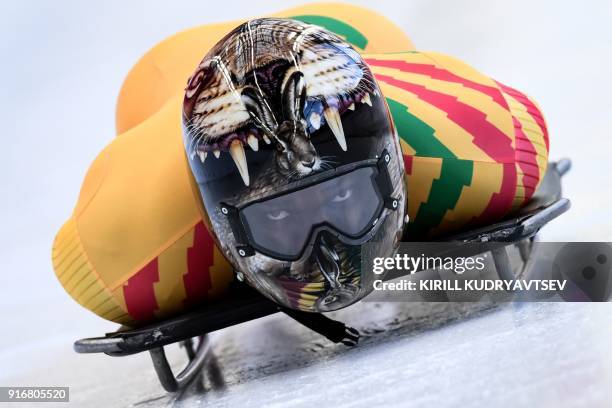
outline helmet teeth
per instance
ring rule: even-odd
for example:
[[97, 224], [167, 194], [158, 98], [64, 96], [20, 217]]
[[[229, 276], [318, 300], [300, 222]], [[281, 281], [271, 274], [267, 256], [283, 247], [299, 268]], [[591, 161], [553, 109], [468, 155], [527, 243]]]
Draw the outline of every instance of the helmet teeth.
[[369, 93], [366, 93], [363, 97], [361, 101], [363, 103], [367, 104], [371, 107], [372, 105], [371, 98]]
[[248, 167], [247, 163], [244, 149], [242, 143], [237, 139], [231, 142], [230, 149], [230, 154], [236, 165], [245, 185], [249, 186], [250, 181], [249, 178]]
[[355, 109], [355, 104], [354, 102], [352, 103], [348, 106], [348, 109], [354, 111]]
[[207, 156], [207, 152], [198, 151], [198, 155], [201, 162], [204, 163], [205, 160]]
[[220, 156], [220, 150], [216, 149], [213, 152], [213, 153], [216, 159], [217, 157], [217, 160]]
[[329, 106], [325, 108], [323, 112], [325, 118], [327, 122], [329, 127], [336, 138], [339, 144], [343, 151], [347, 151], [347, 146], [342, 124], [338, 110], [334, 107]]
[[268, 135], [263, 135], [263, 139], [266, 144], [271, 144], [271, 140], [266, 136]]
[[253, 151], [258, 151], [259, 146], [258, 145], [258, 140], [253, 134], [249, 134], [247, 138], [247, 142]]

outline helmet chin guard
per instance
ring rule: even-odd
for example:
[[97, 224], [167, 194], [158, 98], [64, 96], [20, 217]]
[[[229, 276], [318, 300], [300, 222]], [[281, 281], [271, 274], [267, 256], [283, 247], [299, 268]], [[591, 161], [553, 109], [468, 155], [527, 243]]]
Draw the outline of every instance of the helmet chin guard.
[[241, 271], [251, 285], [280, 304], [294, 309], [319, 312], [339, 309], [354, 303], [371, 291], [372, 272], [361, 270], [360, 246], [371, 241], [381, 256], [391, 256], [395, 250], [404, 224], [406, 196], [399, 142], [385, 101], [369, 68], [356, 51], [339, 37], [320, 27], [283, 19], [257, 19], [243, 24], [230, 33], [207, 54], [188, 82], [183, 108], [184, 142], [192, 172], [196, 180], [215, 235], [224, 254], [237, 271]]

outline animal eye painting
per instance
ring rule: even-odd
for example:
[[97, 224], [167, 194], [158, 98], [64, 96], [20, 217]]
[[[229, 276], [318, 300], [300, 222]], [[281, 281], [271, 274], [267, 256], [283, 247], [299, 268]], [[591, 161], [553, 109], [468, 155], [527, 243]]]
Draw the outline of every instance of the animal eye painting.
[[288, 182], [341, 165], [346, 154], [357, 155], [361, 149], [356, 141], [360, 134], [370, 137], [377, 133], [390, 131], [386, 110], [377, 86], [369, 69], [360, 56], [349, 44], [336, 35], [320, 27], [286, 19], [259, 19], [247, 22], [232, 31], [207, 54], [187, 83], [183, 112], [186, 148], [193, 167], [195, 163], [205, 171], [213, 171], [215, 176], [232, 174], [239, 175], [244, 187], [255, 187], [259, 178], [267, 178], [268, 186], [270, 177]]

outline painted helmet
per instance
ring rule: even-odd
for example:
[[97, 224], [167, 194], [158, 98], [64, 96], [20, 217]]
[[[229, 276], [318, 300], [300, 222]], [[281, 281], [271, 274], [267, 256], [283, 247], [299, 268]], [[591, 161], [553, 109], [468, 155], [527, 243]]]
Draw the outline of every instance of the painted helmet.
[[338, 36], [320, 27], [286, 19], [265, 18], [246, 22], [225, 36], [206, 56], [188, 81], [183, 108], [184, 143], [191, 169], [197, 183], [217, 244], [234, 268], [238, 276], [281, 305], [295, 309], [316, 312], [336, 310], [359, 300], [372, 290], [373, 273], [361, 267], [361, 248], [364, 243], [379, 256], [392, 256], [402, 235], [406, 210], [404, 174], [398, 138], [385, 101], [369, 68], [356, 51]]

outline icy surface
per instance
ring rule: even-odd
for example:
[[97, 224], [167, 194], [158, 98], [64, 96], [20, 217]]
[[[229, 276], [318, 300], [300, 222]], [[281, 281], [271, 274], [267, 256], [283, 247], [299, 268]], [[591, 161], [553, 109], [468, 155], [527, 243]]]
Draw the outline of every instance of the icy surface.
[[[344, 316], [367, 335], [360, 347], [352, 349], [323, 342], [286, 319], [273, 318], [217, 337], [215, 350], [229, 389], [206, 394], [186, 392], [181, 398], [188, 403], [197, 402], [202, 406], [213, 402], [228, 406], [256, 405], [263, 401], [269, 406], [316, 406], [321, 404], [369, 407], [384, 404], [428, 407], [449, 405], [456, 406], [606, 406], [612, 396], [605, 375], [609, 368], [601, 358], [606, 346], [595, 341], [586, 346], [582, 342], [588, 332], [600, 337], [602, 322], [610, 323], [610, 316], [585, 316], [594, 312], [592, 308], [550, 304], [504, 307], [498, 310], [476, 311], [473, 306], [442, 304], [369, 304], [356, 307]], [[598, 311], [605, 315], [606, 308], [601, 306]]]
[[[365, 335], [357, 348], [351, 348], [331, 343], [282, 315], [275, 315], [212, 334], [213, 350], [202, 377], [180, 395], [168, 396], [161, 390], [146, 354], [116, 359], [98, 355], [78, 356], [68, 350], [48, 358], [47, 364], [35, 364], [37, 370], [12, 379], [15, 384], [49, 383], [70, 385], [72, 404], [92, 406], [256, 406], [297, 407], [318, 405], [368, 407], [384, 404], [420, 407], [447, 406], [557, 407], [562, 406], [591, 407], [608, 407], [612, 397], [610, 373], [612, 369], [608, 351], [612, 337], [609, 304], [569, 304], [561, 303], [506, 305], [490, 307], [465, 304], [363, 303], [337, 315], [357, 328]], [[60, 342], [41, 342], [36, 355], [65, 348]], [[175, 347], [170, 354], [177, 370], [184, 362], [182, 350]]]
[[[212, 342], [219, 369], [202, 382], [179, 396], [168, 396], [160, 388], [146, 353], [118, 359], [100, 355], [76, 355], [72, 350], [73, 340], [115, 330], [115, 325], [97, 318], [68, 298], [53, 275], [50, 262], [51, 241], [74, 205], [85, 171], [98, 152], [114, 137], [114, 102], [124, 76], [142, 53], [164, 37], [191, 26], [270, 13], [302, 2], [297, 0], [204, 2], [110, 1], [97, 4], [67, 1], [37, 2], [30, 0], [0, 4], [0, 36], [2, 92], [0, 111], [2, 138], [0, 221], [0, 385], [70, 385], [72, 406], [196, 406], [369, 406], [386, 404], [390, 406], [563, 406], [612, 407], [611, 314], [610, 304], [534, 304], [474, 310], [469, 305], [361, 304], [341, 314], [368, 335], [357, 349], [332, 345], [280, 314], [213, 334]], [[365, 0], [358, 3], [377, 9], [401, 25], [420, 49], [441, 51], [457, 57], [490, 75], [535, 97], [544, 111], [551, 133], [551, 159], [570, 156], [575, 166], [564, 180], [565, 193], [572, 201], [572, 210], [545, 228], [544, 238], [554, 240], [612, 240], [612, 195], [609, 187], [611, 139], [612, 85], [612, 4], [607, 1], [572, 2], [519, 0], [442, 2], [428, 0], [371, 2]], [[180, 365], [183, 352], [175, 347], [169, 355]]]

